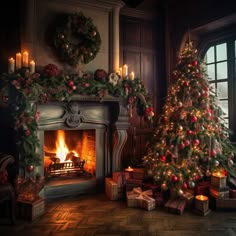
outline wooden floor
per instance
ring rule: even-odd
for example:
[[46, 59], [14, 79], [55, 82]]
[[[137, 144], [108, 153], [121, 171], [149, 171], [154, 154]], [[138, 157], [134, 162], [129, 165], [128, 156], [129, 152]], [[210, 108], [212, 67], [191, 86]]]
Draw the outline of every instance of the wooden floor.
[[36, 236], [88, 236], [92, 235], [101, 236], [173, 236], [236, 236], [236, 211], [212, 211], [208, 216], [201, 216], [197, 215], [190, 210], [186, 210], [182, 216], [172, 214], [167, 212], [162, 208], [158, 208], [152, 211], [146, 211], [141, 209], [131, 208], [127, 208], [124, 200], [116, 201], [109, 201], [104, 194], [99, 194], [95, 195], [85, 195], [76, 197], [51, 201], [46, 203], [46, 213], [32, 222], [23, 221], [18, 219], [16, 225], [11, 226], [7, 218], [0, 218], [0, 236], [25, 236], [29, 235]]

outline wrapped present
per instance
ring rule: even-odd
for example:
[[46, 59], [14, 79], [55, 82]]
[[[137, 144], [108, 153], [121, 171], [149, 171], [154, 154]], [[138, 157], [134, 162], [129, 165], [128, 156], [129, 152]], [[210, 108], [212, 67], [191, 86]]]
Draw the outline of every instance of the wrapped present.
[[141, 180], [143, 180], [145, 176], [144, 168], [133, 168], [133, 172], [131, 172], [131, 176], [133, 176], [130, 178]]
[[156, 207], [163, 207], [165, 202], [164, 198], [161, 192], [155, 192], [154, 196], [156, 203]]
[[126, 191], [131, 191], [134, 189], [132, 188], [142, 187], [143, 181], [144, 180], [132, 179], [127, 179], [126, 184]]
[[121, 172], [113, 172], [112, 174], [112, 178], [116, 183], [117, 181], [118, 187], [118, 188], [121, 187], [119, 188], [124, 188], [126, 183], [126, 180], [130, 177], [129, 174], [129, 173], [123, 171]]
[[152, 190], [141, 191], [143, 190], [139, 187], [135, 188], [132, 189], [134, 190], [126, 192], [127, 202], [127, 206], [130, 207], [139, 207], [143, 209], [145, 209], [149, 211], [155, 209], [155, 199], [151, 197], [152, 195]]
[[174, 198], [176, 199], [171, 199], [166, 202], [164, 207], [167, 211], [175, 214], [182, 215], [186, 206], [186, 200], [184, 199], [178, 198]]
[[210, 195], [213, 197], [221, 199], [224, 198], [229, 198], [229, 186], [225, 186], [220, 188], [216, 188], [212, 186], [210, 188]]
[[210, 183], [209, 181], [202, 181], [204, 182], [200, 182], [196, 185], [195, 190], [195, 195], [209, 195]]
[[191, 191], [187, 191], [183, 194], [182, 198], [186, 200], [186, 208], [188, 209], [192, 209], [194, 201], [194, 196], [192, 192]]
[[108, 177], [106, 177], [105, 180], [105, 190], [107, 197], [111, 200], [116, 200], [125, 198], [125, 189], [123, 188], [118, 188], [118, 186], [117, 182], [116, 182], [110, 178]]
[[236, 189], [230, 189], [229, 192], [229, 197], [232, 198], [236, 198]]
[[160, 186], [157, 185], [152, 183], [143, 183], [142, 185], [142, 189], [145, 190], [151, 189], [153, 192], [153, 196], [156, 192], [160, 192], [161, 188], [160, 190]]
[[215, 173], [217, 174], [212, 174], [211, 179], [211, 186], [216, 187], [214, 188], [218, 188], [225, 187], [226, 186], [227, 176], [225, 176], [221, 174]]
[[216, 206], [216, 209], [235, 209], [236, 207], [236, 199], [230, 198], [226, 198], [224, 199], [218, 199], [214, 200], [217, 202], [215, 202]]

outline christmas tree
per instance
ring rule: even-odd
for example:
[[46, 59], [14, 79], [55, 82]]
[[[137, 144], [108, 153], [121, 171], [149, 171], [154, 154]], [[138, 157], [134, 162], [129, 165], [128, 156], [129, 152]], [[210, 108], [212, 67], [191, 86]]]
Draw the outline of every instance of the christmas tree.
[[197, 51], [189, 41], [177, 59], [177, 64], [172, 74], [172, 80], [168, 89], [166, 102], [158, 119], [158, 123], [148, 144], [148, 149], [147, 154], [144, 158], [144, 165], [148, 174], [153, 177], [153, 180], [160, 185], [162, 190], [175, 189], [178, 195], [182, 195], [187, 188], [194, 188], [197, 183], [205, 178], [209, 178], [214, 173], [219, 172], [224, 175], [230, 176], [236, 179], [236, 168], [234, 164], [236, 149], [231, 143], [229, 137], [230, 131], [225, 123], [223, 111], [218, 104], [217, 93], [210, 85], [207, 79], [206, 68], [203, 62], [198, 58]]

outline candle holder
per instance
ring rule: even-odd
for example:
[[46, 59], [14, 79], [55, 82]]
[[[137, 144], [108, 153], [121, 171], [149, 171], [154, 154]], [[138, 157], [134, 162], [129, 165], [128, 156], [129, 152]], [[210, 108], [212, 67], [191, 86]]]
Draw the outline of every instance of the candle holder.
[[195, 196], [195, 212], [203, 216], [208, 215], [210, 211], [209, 206], [209, 200], [207, 196], [202, 195], [199, 195]]

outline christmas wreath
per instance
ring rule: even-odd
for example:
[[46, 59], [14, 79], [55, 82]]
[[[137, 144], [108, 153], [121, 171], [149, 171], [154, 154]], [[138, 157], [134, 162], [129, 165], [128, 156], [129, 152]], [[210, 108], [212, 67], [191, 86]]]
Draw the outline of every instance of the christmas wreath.
[[65, 22], [60, 26], [56, 29], [56, 33], [54, 37], [54, 44], [56, 52], [60, 59], [64, 62], [68, 63], [69, 65], [76, 66], [80, 62], [86, 64], [93, 60], [98, 52], [100, 48], [101, 42], [101, 38], [96, 26], [94, 26], [91, 17], [85, 17], [81, 12], [77, 14], [77, 13], [70, 15], [66, 15]]

